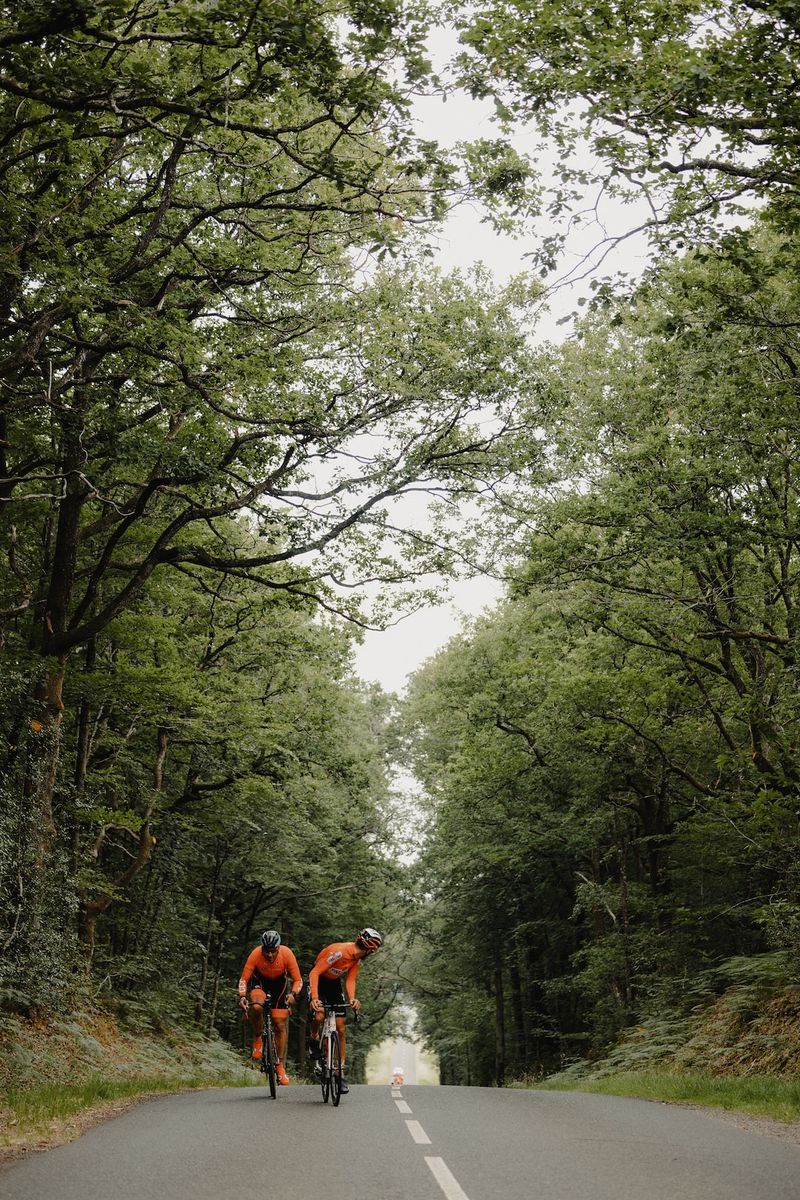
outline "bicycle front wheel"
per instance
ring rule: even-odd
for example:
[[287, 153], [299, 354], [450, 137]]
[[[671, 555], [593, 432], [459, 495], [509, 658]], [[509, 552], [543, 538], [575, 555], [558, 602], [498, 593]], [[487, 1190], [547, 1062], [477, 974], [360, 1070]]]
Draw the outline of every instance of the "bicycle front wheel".
[[338, 1032], [334, 1032], [331, 1036], [331, 1097], [334, 1106], [338, 1106], [341, 1098], [342, 1074], [341, 1053], [340, 1042]]
[[274, 1030], [271, 1019], [268, 1017], [265, 1023], [263, 1042], [264, 1070], [267, 1076], [270, 1095], [273, 1100], [277, 1098], [277, 1080], [276, 1067], [277, 1059], [274, 1034]]
[[321, 1044], [321, 1067], [322, 1071], [321, 1082], [323, 1101], [327, 1104], [331, 1090], [331, 1076], [330, 1043], [329, 1036], [325, 1035], [322, 1039]]

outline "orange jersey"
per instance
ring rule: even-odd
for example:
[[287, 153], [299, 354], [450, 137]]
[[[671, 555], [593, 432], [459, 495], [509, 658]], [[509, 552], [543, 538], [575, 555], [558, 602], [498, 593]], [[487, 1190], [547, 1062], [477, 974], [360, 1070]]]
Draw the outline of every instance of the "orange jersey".
[[249, 984], [254, 975], [253, 985], [257, 986], [263, 981], [276, 980], [288, 975], [291, 981], [292, 989], [296, 995], [302, 987], [302, 979], [295, 955], [288, 947], [281, 945], [274, 960], [269, 963], [264, 956], [261, 946], [257, 946], [247, 958], [239, 983], [239, 995], [245, 995]]
[[332, 980], [344, 978], [345, 989], [348, 1000], [352, 1002], [355, 997], [356, 978], [361, 962], [361, 957], [354, 942], [332, 943], [320, 951], [309, 974], [309, 985], [312, 999], [318, 999], [318, 979], [322, 977]]

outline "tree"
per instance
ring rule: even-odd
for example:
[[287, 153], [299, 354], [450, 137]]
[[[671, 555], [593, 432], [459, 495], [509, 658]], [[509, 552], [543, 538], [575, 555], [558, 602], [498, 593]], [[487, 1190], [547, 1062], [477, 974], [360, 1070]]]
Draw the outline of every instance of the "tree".
[[[4, 224], [10, 233], [4, 273], [6, 355], [0, 364], [4, 403], [0, 439], [4, 538], [7, 546], [3, 610], [15, 644], [31, 646], [30, 675], [9, 728], [7, 771], [27, 816], [29, 941], [42, 919], [39, 892], [56, 834], [53, 806], [68, 659], [137, 607], [155, 572], [199, 570], [284, 591], [363, 620], [348, 598], [365, 578], [387, 585], [420, 578], [450, 561], [443, 529], [394, 528], [392, 500], [414, 489], [459, 496], [479, 486], [500, 431], [512, 412], [526, 352], [515, 322], [521, 287], [495, 298], [486, 283], [375, 269], [368, 258], [393, 251], [439, 208], [449, 167], [410, 133], [404, 88], [425, 73], [419, 20], [387, 6], [342, 5], [321, 15], [315, 5], [231, 3], [222, 6], [81, 4], [48, 16], [32, 4], [1, 38]], [[477, 416], [495, 423], [480, 433]]]
[[[535, 10], [523, 0], [500, 0], [477, 7], [455, 6], [464, 49], [458, 60], [460, 82], [475, 95], [494, 97], [502, 120], [530, 122], [542, 137], [537, 157], [559, 156], [546, 210], [550, 219], [579, 218], [579, 207], [591, 221], [604, 195], [643, 200], [648, 207], [643, 223], [661, 245], [688, 237], [690, 245], [726, 228], [731, 215], [763, 202], [786, 231], [795, 229], [800, 175], [796, 141], [797, 107], [795, 80], [799, 50], [795, 4], [753, 0], [690, 0], [640, 3], [618, 0], [590, 7], [582, 1], [537, 3]], [[565, 239], [563, 232], [545, 238], [540, 257], [550, 265]], [[588, 187], [596, 187], [597, 201], [585, 200]]]
[[[701, 794], [713, 795], [721, 786], [747, 813], [775, 806], [766, 829], [780, 830], [779, 841], [789, 833], [783, 806], [795, 789], [793, 690], [790, 684], [796, 656], [796, 479], [791, 463], [795, 453], [795, 378], [794, 313], [797, 301], [793, 244], [763, 232], [731, 239], [721, 255], [691, 254], [684, 263], [655, 274], [639, 292], [639, 304], [588, 330], [586, 350], [568, 350], [564, 361], [579, 362], [581, 385], [573, 393], [567, 422], [564, 409], [556, 424], [571, 478], [579, 475], [589, 484], [585, 492], [553, 507], [555, 537], [539, 545], [559, 577], [586, 580], [587, 611], [592, 622], [629, 644], [655, 650], [678, 663], [713, 721], [720, 741], [714, 769], [722, 769], [722, 778], [672, 763]], [[770, 834], [764, 847], [785, 887], [793, 849], [779, 866]], [[588, 364], [598, 342], [610, 347], [596, 376]]]
[[[411, 752], [430, 799], [431, 830], [422, 866], [427, 900], [418, 919], [433, 948], [434, 966], [420, 971], [419, 1003], [431, 1043], [440, 1046], [456, 1079], [489, 1082], [486, 1000], [465, 1006], [470, 1062], [454, 1057], [452, 1038], [465, 1022], [450, 999], [470, 965], [500, 947], [500, 977], [482, 980], [496, 1003], [496, 1031], [522, 1031], [506, 1047], [511, 1073], [545, 1069], [581, 1048], [595, 1054], [650, 1006], [685, 995], [686, 979], [725, 958], [778, 947], [796, 961], [798, 896], [795, 758], [797, 602], [796, 249], [764, 227], [715, 251], [704, 251], [650, 272], [631, 307], [623, 302], [582, 322], [577, 340], [544, 356], [528, 425], [537, 459], [544, 439], [551, 486], [517, 498], [529, 521], [523, 564], [511, 574], [508, 600], [417, 674], [407, 714]], [[541, 1031], [535, 1046], [523, 1036], [526, 1025]]]

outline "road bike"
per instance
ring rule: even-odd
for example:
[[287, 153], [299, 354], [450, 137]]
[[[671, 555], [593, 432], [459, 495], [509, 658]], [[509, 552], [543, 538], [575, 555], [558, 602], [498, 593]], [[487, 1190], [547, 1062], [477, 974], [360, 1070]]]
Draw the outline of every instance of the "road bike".
[[[275, 1029], [271, 1014], [272, 997], [267, 994], [262, 1011], [262, 1053], [259, 1061], [259, 1070], [267, 1076], [270, 1098], [277, 1099], [277, 1072], [278, 1056], [275, 1035]], [[243, 1016], [246, 1020], [247, 1010], [243, 1010]]]
[[[348, 1006], [344, 1004], [331, 1005], [325, 1004], [323, 1008], [324, 1016], [320, 1037], [321, 1061], [320, 1059], [322, 1096], [326, 1104], [330, 1098], [334, 1106], [339, 1106], [343, 1079], [340, 1040], [336, 1025], [336, 1018], [346, 1016]], [[354, 1011], [354, 1020], [358, 1020], [358, 1013]]]

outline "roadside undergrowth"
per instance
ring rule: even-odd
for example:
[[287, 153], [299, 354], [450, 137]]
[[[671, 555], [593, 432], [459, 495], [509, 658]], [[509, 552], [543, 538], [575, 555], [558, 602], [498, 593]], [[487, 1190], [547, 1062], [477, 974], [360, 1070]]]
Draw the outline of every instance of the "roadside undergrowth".
[[209, 1039], [143, 1007], [129, 1008], [124, 1019], [101, 1012], [87, 1011], [58, 1016], [28, 1018], [0, 1012], [0, 1161], [31, 1149], [43, 1148], [76, 1138], [89, 1126], [147, 1096], [215, 1086], [254, 1086], [260, 1081], [257, 1073], [226, 1043], [217, 1038]]
[[647, 1072], [632, 1072], [578, 1080], [557, 1076], [531, 1085], [547, 1090], [572, 1090], [669, 1102], [700, 1105], [747, 1113], [754, 1116], [770, 1118], [785, 1122], [800, 1121], [800, 1080], [766, 1075], [735, 1078], [658, 1070]]
[[576, 1060], [551, 1077], [522, 1079], [517, 1086], [582, 1091], [709, 1106], [787, 1122], [800, 1122], [800, 992], [796, 963], [781, 952], [730, 959], [688, 981], [682, 993], [655, 997], [651, 1010], [638, 1024], [625, 1030], [618, 1042], [599, 1059]]

